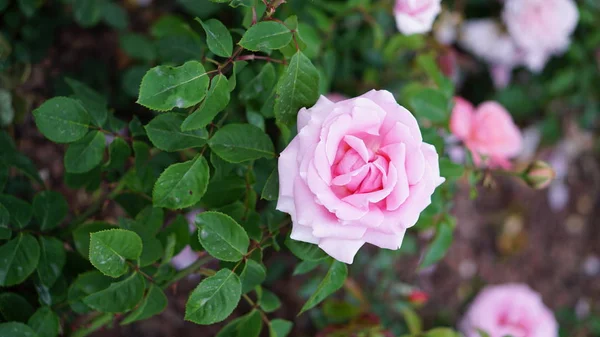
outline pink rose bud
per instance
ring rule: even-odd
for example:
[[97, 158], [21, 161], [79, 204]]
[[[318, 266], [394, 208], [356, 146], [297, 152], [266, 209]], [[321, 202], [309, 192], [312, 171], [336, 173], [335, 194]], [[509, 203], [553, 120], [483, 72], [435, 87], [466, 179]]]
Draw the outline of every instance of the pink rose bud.
[[341, 262], [351, 263], [358, 250], [366, 243], [389, 249], [399, 249], [406, 229], [416, 223], [420, 214], [431, 202], [431, 197], [436, 187], [445, 180], [440, 176], [438, 156], [434, 146], [423, 142], [421, 133], [415, 117], [406, 109], [398, 104], [390, 92], [373, 90], [361, 96], [335, 103], [322, 96], [312, 108], [299, 110], [297, 122], [298, 134], [280, 155], [278, 166], [280, 186], [277, 209], [290, 214], [293, 222], [291, 239], [316, 244], [328, 254]]
[[441, 11], [441, 0], [396, 0], [394, 8], [394, 14], [398, 29], [402, 33], [406, 35], [427, 33], [431, 30], [435, 18]]
[[409, 294], [408, 299], [409, 302], [416, 305], [421, 305], [427, 302], [429, 298], [429, 295], [423, 291], [415, 290]]
[[571, 0], [506, 0], [503, 13], [503, 19], [513, 40], [524, 56], [524, 63], [533, 71], [541, 71], [550, 56], [560, 54], [568, 49], [570, 42], [570, 37], [577, 25], [579, 14], [575, 1]]
[[524, 179], [529, 186], [535, 189], [543, 189], [549, 186], [555, 177], [556, 173], [550, 165], [543, 161], [539, 160], [532, 163], [527, 169], [524, 175]]
[[479, 293], [469, 308], [460, 325], [460, 329], [466, 337], [481, 337], [480, 331], [484, 331], [491, 337], [502, 337], [506, 336], [521, 337], [558, 337], [558, 325], [552, 312], [544, 304], [540, 295], [524, 284], [507, 284], [495, 286], [489, 286]]
[[509, 158], [516, 156], [520, 153], [522, 146], [522, 136], [518, 128], [514, 123], [511, 116], [505, 108], [496, 102], [484, 102], [476, 108], [469, 102], [457, 96], [450, 120], [450, 130], [456, 137], [463, 141], [467, 148], [471, 151], [475, 164], [479, 166], [487, 165], [491, 167], [497, 167], [510, 168]]

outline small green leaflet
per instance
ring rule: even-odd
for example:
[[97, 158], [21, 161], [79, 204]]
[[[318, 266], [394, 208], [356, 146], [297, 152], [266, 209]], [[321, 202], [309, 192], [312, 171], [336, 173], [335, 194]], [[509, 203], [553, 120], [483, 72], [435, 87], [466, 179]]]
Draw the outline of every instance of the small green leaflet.
[[449, 248], [453, 240], [453, 229], [450, 225], [445, 222], [441, 222], [439, 225], [435, 236], [420, 264], [420, 268], [425, 268], [432, 265], [440, 260], [445, 254]]
[[203, 212], [198, 214], [195, 221], [198, 231], [199, 241], [209, 254], [220, 260], [235, 262], [241, 260], [248, 250], [249, 243], [249, 239], [244, 229], [232, 218], [225, 214], [217, 212]]
[[201, 24], [205, 31], [207, 36], [207, 43], [210, 50], [211, 51], [218, 56], [224, 57], [228, 57], [232, 56], [233, 46], [232, 37], [228, 30], [226, 26], [222, 24], [219, 20], [211, 19], [203, 21], [198, 18], [195, 19]]
[[185, 320], [204, 325], [208, 325], [222, 321], [228, 317], [237, 306], [241, 296], [241, 284], [237, 275], [229, 269], [222, 269], [214, 275], [203, 280], [191, 294], [186, 304]]
[[179, 209], [191, 206], [200, 200], [206, 191], [210, 175], [207, 161], [204, 157], [198, 156], [197, 158], [183, 163], [174, 164], [168, 167], [160, 176], [156, 182], [152, 193], [154, 206], [157, 207], [163, 207], [171, 209]]
[[182, 131], [181, 125], [184, 121], [184, 117], [178, 114], [172, 113], [165, 113], [157, 116], [145, 127], [148, 137], [156, 147], [162, 150], [172, 152], [202, 146], [205, 144], [209, 134], [204, 129], [200, 129], [193, 131]]
[[147, 294], [143, 301], [134, 312], [133, 312], [120, 324], [124, 325], [129, 324], [133, 322], [146, 319], [158, 314], [162, 312], [166, 308], [167, 304], [167, 298], [163, 291], [158, 287], [156, 285], [152, 284], [149, 289]]
[[139, 258], [142, 251], [142, 240], [135, 232], [121, 229], [112, 229], [93, 233], [90, 236], [90, 245], [89, 252], [90, 262], [100, 271], [104, 274], [115, 278], [120, 276], [127, 272], [126, 259], [135, 260]]
[[202, 103], [199, 108], [186, 118], [181, 125], [182, 131], [188, 131], [203, 128], [209, 124], [210, 124], [217, 114], [227, 107], [230, 100], [230, 94], [228, 80], [224, 75], [219, 74], [211, 80], [210, 88], [205, 99]]
[[90, 121], [90, 116], [79, 102], [74, 99], [63, 97], [55, 97], [43, 103], [40, 107], [33, 111], [36, 125], [42, 134], [52, 141], [58, 143], [68, 143], [76, 141], [80, 139], [87, 133]]
[[18, 284], [22, 282], [34, 272], [38, 264], [40, 256], [40, 248], [36, 240], [32, 235], [20, 233], [13, 239], [9, 241], [0, 247], [0, 286], [10, 286]]
[[197, 61], [189, 61], [181, 66], [177, 67], [161, 65], [150, 69], [143, 78], [141, 84], [139, 97], [137, 102], [142, 105], [151, 109], [159, 111], [166, 111], [175, 107], [182, 108], [186, 108], [194, 105], [200, 102], [204, 97], [209, 84], [209, 77], [201, 63]]
[[304, 305], [298, 315], [301, 314], [317, 305], [330, 295], [342, 287], [347, 277], [348, 272], [347, 269], [347, 265], [341, 262], [334, 260], [329, 269], [325, 277], [321, 282], [315, 292]]
[[228, 124], [217, 131], [213, 137], [209, 141], [209, 145], [216, 154], [226, 161], [233, 163], [238, 163], [261, 158], [271, 158], [276, 156], [273, 144], [271, 140], [267, 134], [257, 127], [249, 124]]
[[302, 52], [298, 51], [291, 59], [289, 64], [276, 86], [276, 97], [274, 109], [277, 122], [281, 124], [289, 126], [296, 122], [296, 116], [300, 108], [312, 106], [317, 100], [319, 96], [319, 75], [318, 71], [311, 62]]
[[279, 49], [284, 47], [292, 40], [292, 32], [285, 26], [281, 23], [274, 21], [262, 21], [250, 27], [243, 36], [239, 43], [239, 45], [246, 49], [253, 51], [268, 51], [274, 49]]
[[104, 134], [99, 131], [92, 131], [80, 140], [70, 145], [67, 150], [64, 159], [64, 165], [67, 172], [72, 173], [84, 173], [90, 171], [100, 164], [102, 160], [106, 143]]
[[100, 291], [87, 296], [83, 300], [84, 303], [94, 309], [102, 312], [115, 313], [125, 312], [134, 308], [143, 298], [145, 286], [145, 281], [142, 275], [136, 272], [122, 281], [111, 283], [109, 287]]

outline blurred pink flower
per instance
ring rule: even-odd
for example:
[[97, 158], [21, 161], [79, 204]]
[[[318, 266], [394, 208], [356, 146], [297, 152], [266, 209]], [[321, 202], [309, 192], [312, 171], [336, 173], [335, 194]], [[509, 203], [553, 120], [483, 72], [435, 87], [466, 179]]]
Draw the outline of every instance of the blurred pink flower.
[[[489, 101], [483, 103], [476, 108], [471, 103], [460, 97], [456, 97], [455, 102], [450, 121], [450, 130], [455, 136], [464, 142], [466, 146], [472, 153], [474, 161], [476, 165], [487, 165], [491, 167], [495, 167], [510, 168], [509, 158], [518, 155], [522, 147], [522, 137], [518, 128], [514, 123], [511, 116], [505, 108], [496, 102]], [[482, 156], [486, 157], [485, 161]]]
[[491, 66], [490, 72], [496, 88], [503, 88], [510, 82], [512, 69], [522, 61], [522, 56], [512, 38], [507, 33], [503, 32], [499, 23], [491, 19], [479, 19], [466, 21], [463, 25], [460, 42], [463, 47], [475, 55], [483, 60]]
[[540, 295], [526, 285], [520, 284], [505, 284], [496, 286], [489, 286], [479, 293], [469, 308], [460, 325], [460, 330], [468, 337], [481, 337], [478, 329], [488, 333], [490, 337], [502, 337], [506, 336], [519, 337], [558, 337], [558, 325], [552, 312], [544, 304]]
[[503, 19], [512, 38], [524, 56], [524, 64], [531, 70], [537, 72], [542, 70], [549, 57], [563, 53], [568, 47], [570, 43], [570, 37], [577, 25], [579, 17], [577, 6], [573, 0], [505, 0]]
[[431, 29], [436, 16], [441, 12], [441, 0], [396, 0], [396, 3], [394, 7], [394, 14], [398, 29], [402, 33], [406, 35], [428, 33]]

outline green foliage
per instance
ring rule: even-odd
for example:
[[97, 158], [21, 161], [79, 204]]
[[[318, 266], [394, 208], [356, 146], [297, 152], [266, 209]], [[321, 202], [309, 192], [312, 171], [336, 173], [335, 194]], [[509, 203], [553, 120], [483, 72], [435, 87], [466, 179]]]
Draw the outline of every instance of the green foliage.
[[333, 261], [331, 264], [327, 273], [313, 294], [303, 306], [299, 314], [301, 314], [317, 305], [330, 295], [342, 287], [347, 277], [348, 273], [346, 264], [338, 261]]
[[204, 279], [191, 294], [186, 305], [185, 319], [192, 322], [205, 325], [221, 321], [228, 317], [235, 308], [241, 297], [241, 284], [239, 278], [235, 273], [228, 269], [222, 269], [214, 275]]
[[138, 103], [151, 109], [159, 111], [166, 111], [175, 107], [182, 108], [186, 108], [194, 105], [200, 102], [204, 97], [209, 84], [209, 75], [201, 63], [196, 61], [189, 61], [179, 67], [165, 66], [158, 66], [149, 70], [143, 78], [141, 83]]
[[90, 244], [89, 252], [90, 262], [100, 271], [104, 274], [115, 278], [120, 276], [127, 272], [128, 268], [126, 260], [137, 260], [140, 256], [142, 252], [142, 240], [137, 234], [131, 231], [119, 229], [111, 229], [90, 234]]
[[198, 239], [207, 252], [219, 260], [236, 262], [242, 259], [248, 251], [249, 241], [248, 236], [242, 227], [233, 219], [225, 214], [217, 212], [203, 212], [196, 217], [196, 225], [198, 228]]

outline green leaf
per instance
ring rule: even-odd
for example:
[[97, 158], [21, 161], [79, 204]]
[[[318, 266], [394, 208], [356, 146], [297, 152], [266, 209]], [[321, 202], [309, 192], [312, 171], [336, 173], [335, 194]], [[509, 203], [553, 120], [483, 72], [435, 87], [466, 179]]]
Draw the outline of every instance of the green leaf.
[[80, 140], [70, 145], [67, 150], [64, 159], [64, 165], [67, 172], [72, 173], [84, 173], [90, 171], [100, 164], [103, 158], [106, 142], [104, 134], [99, 131], [92, 131]]
[[249, 241], [248, 236], [242, 227], [233, 219], [225, 214], [217, 212], [202, 212], [196, 216], [195, 224], [198, 228], [198, 233], [199, 241], [209, 254], [218, 259], [224, 261], [228, 261], [235, 262], [241, 260], [248, 251]]
[[415, 311], [410, 308], [411, 307], [407, 307], [403, 309], [402, 310], [402, 314], [406, 323], [407, 326], [412, 336], [413, 335], [420, 335], [422, 331], [422, 324], [421, 320]]
[[237, 275], [229, 269], [222, 269], [214, 275], [203, 280], [191, 294], [186, 304], [185, 320], [193, 322], [197, 324], [207, 325], [222, 321], [228, 317], [236, 307], [241, 297], [241, 284]]
[[207, 41], [208, 47], [215, 55], [223, 57], [228, 57], [232, 56], [233, 46], [232, 37], [228, 30], [226, 26], [222, 24], [219, 20], [211, 19], [204, 21], [197, 18], [196, 19], [202, 26], [206, 33], [207, 37]]
[[155, 207], [163, 207], [171, 209], [179, 209], [189, 207], [193, 205], [199, 201], [206, 191], [210, 174], [208, 164], [204, 157], [200, 156], [187, 162], [174, 164], [168, 167], [160, 176], [156, 182], [153, 191], [153, 203]]
[[324, 302], [322, 307], [323, 313], [328, 320], [332, 322], [347, 322], [357, 317], [361, 312], [361, 308], [348, 302], [341, 300], [329, 299]]
[[153, 68], [148, 71], [142, 80], [139, 97], [137, 102], [142, 105], [154, 110], [163, 111], [169, 110], [175, 107], [182, 108], [186, 108], [194, 105], [200, 102], [204, 97], [209, 84], [209, 77], [201, 63], [196, 61], [189, 61], [179, 67], [165, 66], [158, 66]]
[[217, 131], [213, 137], [209, 141], [209, 145], [214, 152], [223, 159], [232, 163], [238, 163], [261, 158], [270, 158], [275, 157], [274, 147], [272, 141], [263, 131], [256, 127], [248, 124], [228, 124]]
[[0, 336], [21, 337], [38, 337], [35, 331], [28, 326], [22, 323], [14, 322], [10, 322], [6, 323], [0, 323]]
[[142, 275], [136, 272], [122, 281], [112, 283], [109, 287], [105, 289], [87, 296], [82, 300], [85, 304], [94, 309], [102, 312], [117, 313], [129, 311], [135, 307], [142, 299], [144, 295], [145, 281]]
[[85, 258], [89, 260], [90, 240], [90, 234], [96, 232], [114, 228], [115, 227], [105, 222], [91, 222], [79, 226], [73, 232], [73, 239], [75, 247], [80, 254]]
[[[140, 85], [144, 75], [146, 74], [150, 67], [146, 65], [135, 65], [128, 68], [123, 72], [121, 80], [121, 87], [124, 92], [131, 97], [138, 97]], [[138, 135], [132, 133], [133, 137]]]
[[434, 329], [427, 331], [424, 335], [424, 337], [455, 337], [458, 335], [452, 329], [448, 328], [434, 328]]
[[102, 17], [104, 6], [106, 4], [105, 0], [73, 0], [73, 10], [76, 23], [77, 22], [83, 27], [91, 27], [97, 24]]
[[246, 101], [257, 98], [262, 94], [266, 93], [271, 92], [275, 84], [277, 77], [277, 73], [274, 66], [270, 63], [267, 63], [256, 76], [246, 83], [244, 83], [243, 89], [239, 95], [240, 99]]
[[164, 63], [180, 64], [189, 60], [198, 59], [200, 58], [203, 52], [203, 46], [199, 36], [194, 32], [190, 30], [186, 30], [185, 32], [181, 32], [176, 35], [168, 35], [160, 37], [156, 43], [158, 51], [159, 60]]
[[285, 244], [295, 256], [302, 260], [307, 261], [319, 261], [326, 258], [328, 255], [315, 244], [308, 243], [295, 240], [292, 239], [288, 236], [285, 241]]
[[107, 102], [105, 97], [83, 83], [66, 77], [65, 81], [71, 88], [86, 110], [92, 118], [97, 127], [101, 127], [105, 124], [108, 115]]
[[315, 261], [303, 261], [297, 264], [293, 272], [293, 276], [305, 274], [315, 269], [319, 266], [322, 260], [319, 260]]
[[0, 240], [10, 239], [11, 235], [11, 229], [9, 228], [10, 216], [9, 211], [5, 208], [1, 202], [0, 205]]
[[185, 118], [175, 113], [165, 113], [157, 116], [145, 127], [148, 137], [156, 147], [164, 151], [172, 152], [205, 145], [208, 138], [208, 134], [206, 130], [200, 129], [193, 131], [182, 131], [182, 124]]
[[261, 194], [261, 198], [267, 200], [272, 201], [277, 200], [279, 192], [279, 179], [278, 170], [276, 167], [271, 173], [268, 178], [264, 186]]
[[300, 108], [312, 106], [317, 100], [319, 96], [319, 74], [317, 70], [311, 62], [302, 52], [298, 51], [291, 59], [289, 64], [284, 73], [281, 77], [276, 87], [276, 97], [274, 109], [277, 122], [281, 124], [289, 126], [296, 122], [296, 116]]
[[38, 264], [40, 256], [40, 248], [34, 237], [29, 234], [20, 233], [14, 238], [0, 247], [0, 286], [11, 286], [21, 283], [31, 275], [36, 268]]
[[434, 89], [427, 88], [420, 91], [410, 98], [410, 102], [416, 116], [420, 118], [424, 118], [434, 123], [444, 123], [448, 120], [450, 111], [449, 106], [449, 99], [439, 91]]
[[119, 43], [120, 47], [126, 54], [132, 58], [145, 61], [150, 62], [156, 59], [156, 50], [154, 45], [150, 39], [143, 35], [134, 33], [126, 33], [119, 36]]
[[430, 245], [427, 250], [423, 259], [420, 264], [419, 268], [425, 268], [432, 265], [437, 262], [444, 257], [451, 244], [453, 240], [453, 229], [450, 225], [445, 222], [439, 223], [439, 225], [432, 243]]
[[141, 238], [133, 231], [118, 229], [112, 229], [90, 234], [90, 248], [89, 252], [90, 262], [99, 270], [104, 274], [115, 278], [120, 276], [127, 272], [128, 268], [125, 259], [136, 260], [140, 257], [143, 248]]
[[12, 104], [12, 96], [10, 91], [4, 89], [0, 89], [0, 127], [6, 126], [10, 125], [13, 121], [15, 114]]
[[90, 116], [79, 102], [74, 99], [63, 97], [55, 97], [45, 102], [33, 112], [36, 125], [42, 134], [53, 142], [60, 143], [68, 143], [76, 141], [80, 139], [87, 133], [90, 121]]
[[341, 262], [334, 260], [329, 269], [325, 277], [321, 282], [313, 294], [304, 305], [298, 315], [301, 314], [317, 305], [330, 295], [342, 287], [347, 277], [347, 265]]
[[252, 310], [251, 312], [242, 318], [239, 322], [237, 326], [237, 337], [258, 337], [262, 329], [262, 319], [260, 311], [256, 310]]
[[242, 293], [245, 294], [252, 290], [258, 285], [262, 284], [265, 280], [267, 275], [266, 272], [266, 268], [260, 263], [251, 259], [247, 259], [245, 265], [240, 277], [242, 284]]
[[20, 199], [14, 197], [10, 195], [0, 194], [0, 203], [9, 211], [10, 215], [9, 221], [13, 228], [22, 229], [28, 226], [32, 217], [32, 207], [26, 202]]
[[135, 219], [138, 224], [147, 232], [151, 234], [156, 234], [160, 230], [163, 225], [164, 221], [164, 212], [162, 208], [148, 206], [139, 213], [137, 215]]
[[103, 20], [110, 26], [116, 29], [120, 30], [124, 30], [128, 27], [129, 22], [126, 10], [122, 7], [114, 3], [105, 3], [103, 14]]
[[136, 310], [126, 317], [121, 324], [124, 325], [129, 324], [136, 321], [144, 320], [153, 316], [159, 314], [166, 308], [167, 304], [167, 298], [164, 293], [160, 288], [153, 284], [152, 284], [149, 289], [147, 294], [142, 303], [138, 306]]
[[239, 43], [239, 45], [246, 49], [253, 51], [266, 51], [274, 49], [279, 49], [284, 47], [292, 40], [292, 33], [287, 27], [280, 23], [275, 21], [263, 21], [251, 26], [245, 33]]
[[463, 165], [456, 164], [449, 159], [444, 157], [445, 158], [440, 158], [439, 162], [440, 170], [440, 176], [447, 178], [459, 178], [463, 175], [465, 170]]
[[33, 202], [33, 216], [39, 224], [42, 231], [48, 231], [58, 226], [63, 221], [67, 214], [68, 210], [68, 205], [62, 194], [52, 191], [42, 191], [35, 196]]
[[57, 314], [52, 311], [49, 307], [40, 307], [28, 321], [28, 325], [36, 332], [38, 337], [54, 337], [58, 336], [59, 331], [60, 327], [60, 320]]
[[76, 313], [83, 314], [93, 310], [83, 303], [83, 299], [89, 295], [96, 293], [109, 287], [111, 283], [112, 279], [104, 275], [97, 271], [90, 271], [79, 275], [71, 285], [68, 291], [68, 301], [71, 307]]
[[203, 128], [207, 125], [210, 124], [217, 114], [227, 107], [230, 99], [229, 85], [227, 79], [224, 75], [219, 74], [211, 80], [210, 88], [205, 99], [202, 103], [199, 108], [186, 118], [181, 126], [182, 131], [187, 131]]
[[5, 321], [11, 321], [26, 322], [29, 318], [34, 312], [34, 308], [25, 298], [18, 294], [12, 293], [7, 293], [0, 294], [0, 312]]
[[269, 337], [286, 337], [291, 332], [293, 325], [293, 323], [289, 321], [282, 319], [274, 319], [270, 321], [269, 330]]
[[39, 263], [37, 269], [37, 275], [41, 283], [50, 289], [61, 275], [66, 262], [66, 254], [63, 242], [53, 237], [47, 237], [41, 236], [38, 238], [40, 247], [40, 254]]
[[281, 307], [281, 302], [277, 296], [272, 292], [268, 290], [264, 289], [262, 289], [262, 294], [260, 297], [259, 304], [262, 309], [266, 312], [269, 313], [273, 312]]
[[162, 231], [159, 236], [165, 244], [166, 242], [166, 238], [174, 233], [176, 240], [176, 242], [174, 250], [174, 254], [179, 253], [183, 248], [189, 244], [190, 240], [190, 233], [189, 224], [186, 218], [180, 214], [175, 217], [175, 218], [171, 224]]
[[27, 17], [32, 17], [35, 13], [37, 9], [40, 5], [40, 2], [37, 0], [19, 0], [18, 2], [21, 12]]
[[127, 142], [123, 138], [117, 137], [110, 143], [109, 148], [109, 157], [108, 161], [104, 164], [104, 168], [109, 169], [119, 170], [124, 168], [125, 164], [127, 163], [127, 159], [131, 156], [131, 149]]

